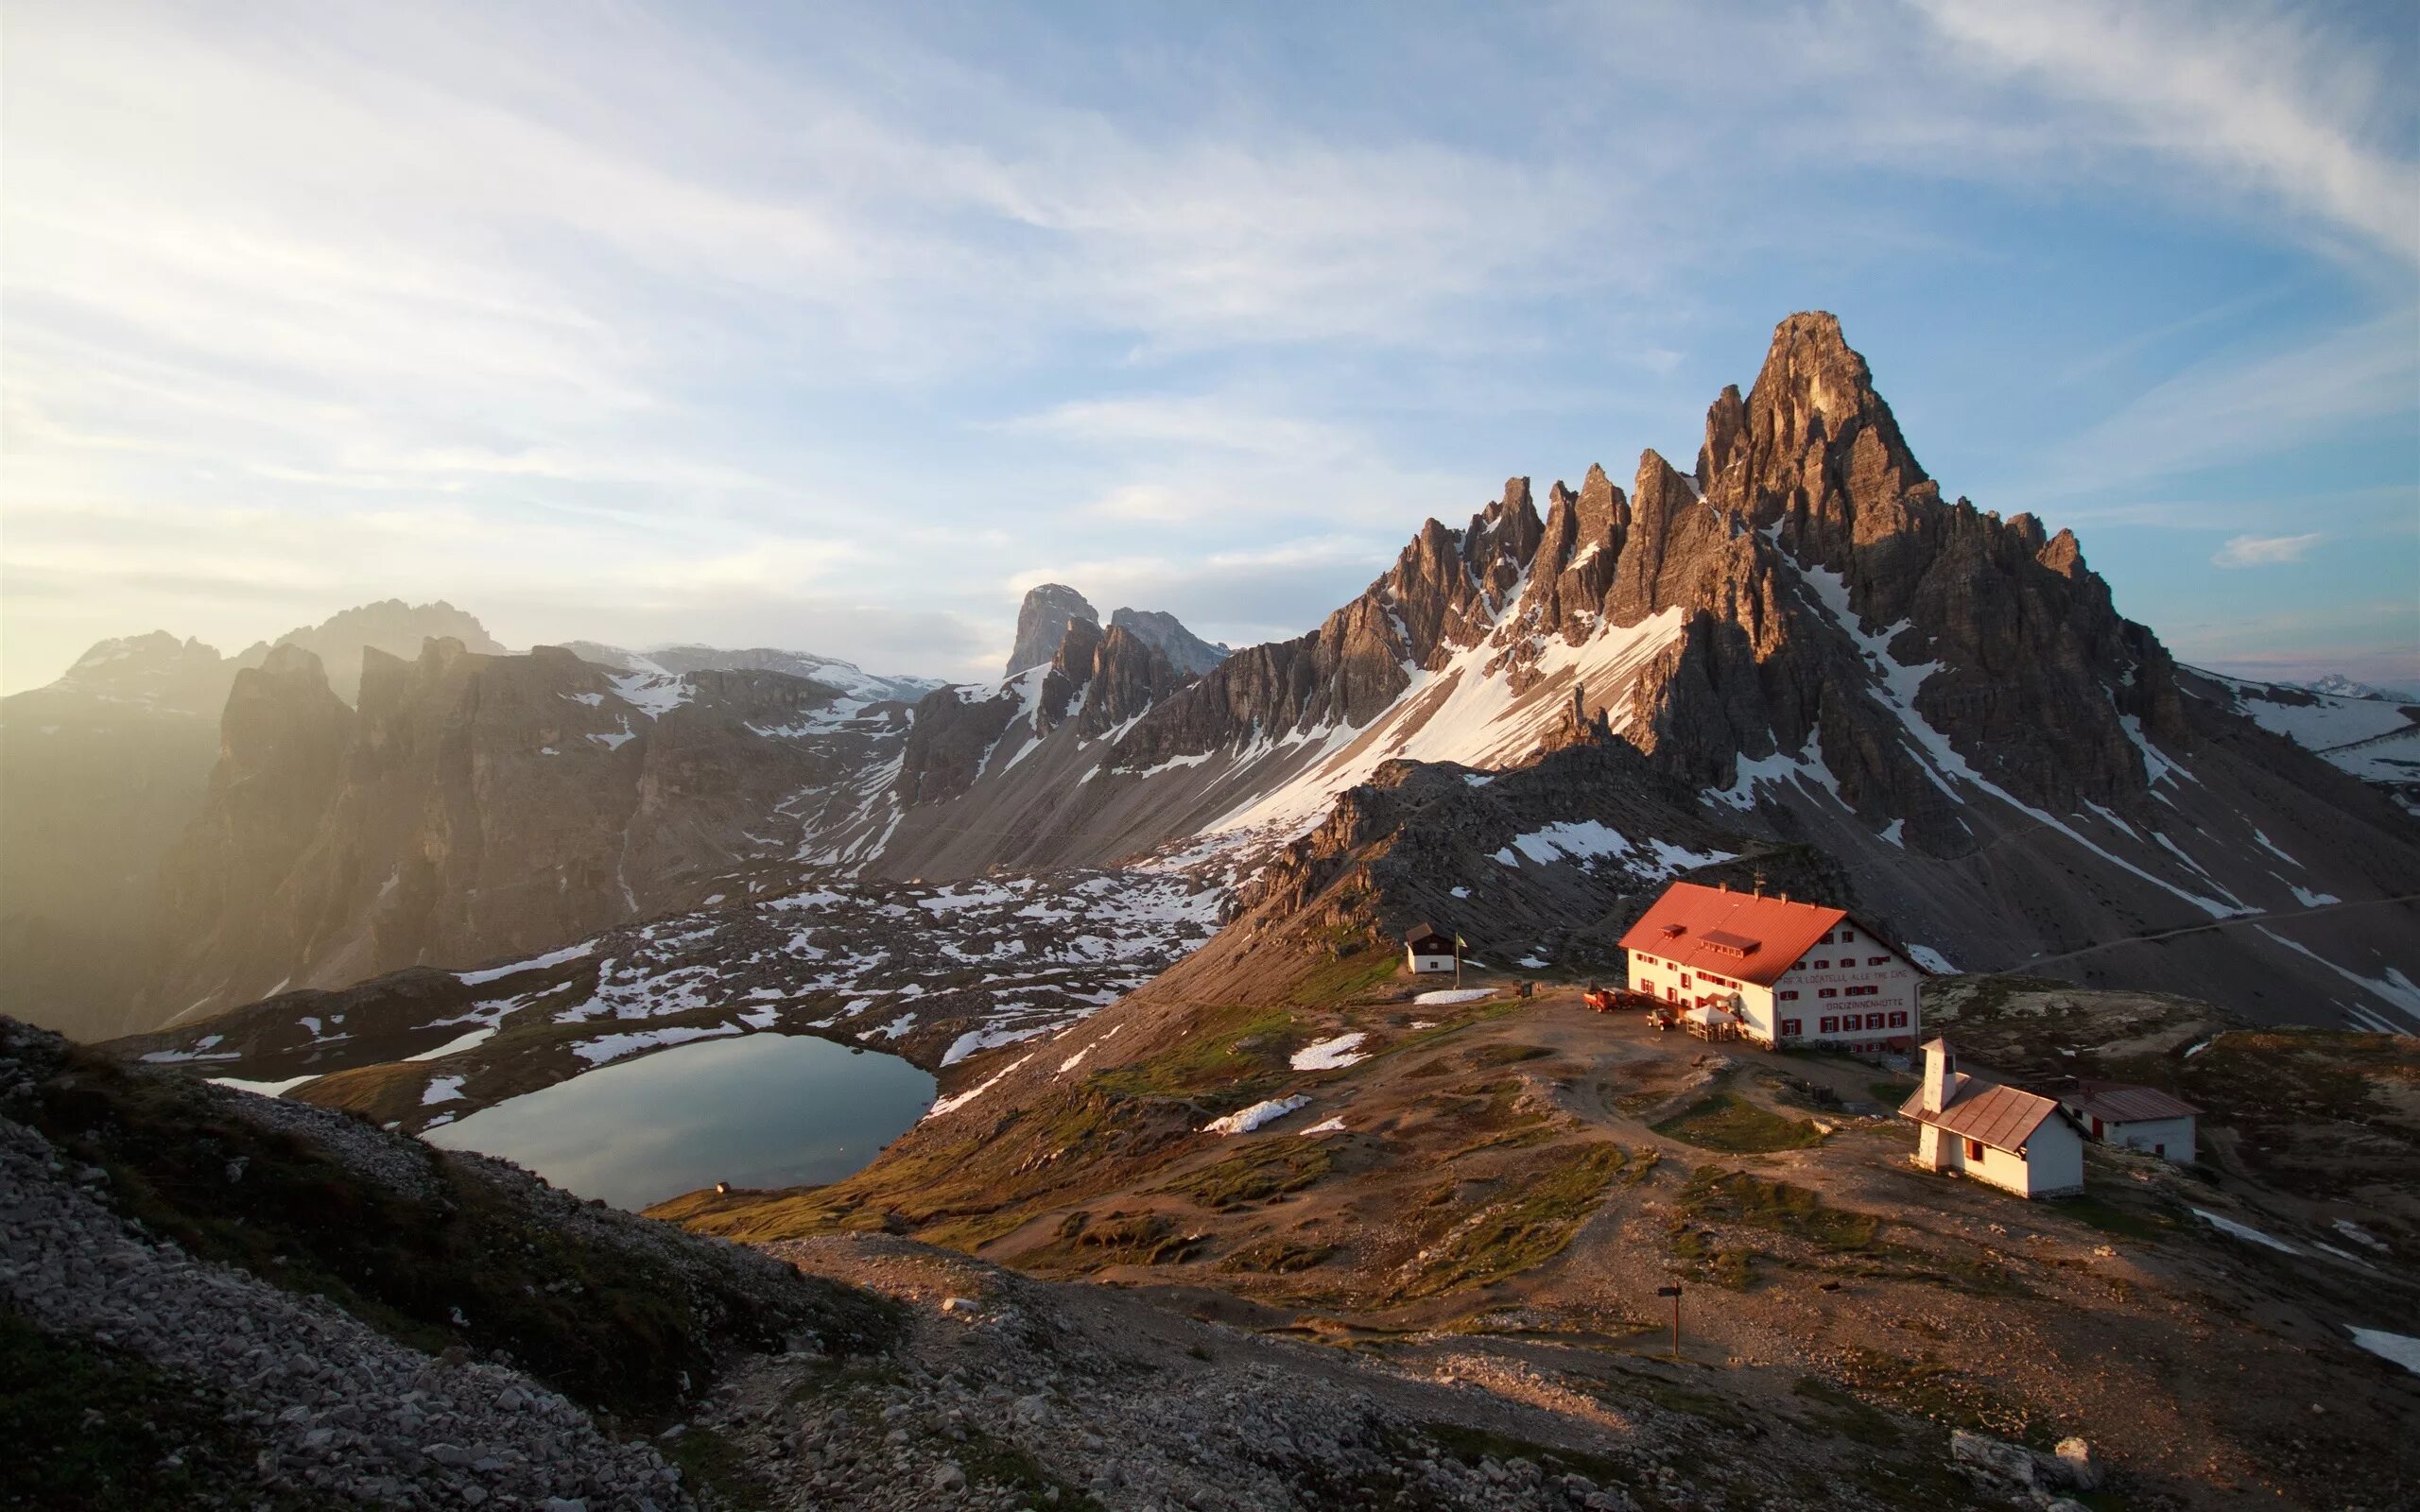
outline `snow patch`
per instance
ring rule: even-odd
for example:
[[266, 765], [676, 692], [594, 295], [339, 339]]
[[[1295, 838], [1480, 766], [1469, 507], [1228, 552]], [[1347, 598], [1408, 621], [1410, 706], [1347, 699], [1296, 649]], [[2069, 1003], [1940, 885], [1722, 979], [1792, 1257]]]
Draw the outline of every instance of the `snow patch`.
[[483, 1042], [496, 1032], [496, 1026], [489, 1023], [427, 1051], [404, 1057], [406, 1062], [432, 1061], [474, 1047]]
[[740, 1034], [741, 1030], [730, 1023], [709, 1026], [673, 1026], [651, 1030], [611, 1034], [573, 1044], [572, 1053], [594, 1067], [646, 1050], [700, 1040]]
[[972, 1102], [1031, 1058], [1031, 1052], [1003, 1068], [987, 1080], [967, 1091], [937, 1100], [925, 1115], [925, 1120], [944, 1115]]
[[296, 1087], [317, 1079], [320, 1074], [316, 1072], [280, 1080], [257, 1081], [233, 1077], [215, 1077], [207, 1078], [211, 1083], [267, 1097], [276, 1097]]
[[982, 1051], [1022, 1041], [1051, 1031], [1052, 1025], [1020, 1028], [989, 1027], [961, 1034], [944, 1053], [941, 1064], [946, 1068]]
[[2235, 1237], [2282, 1253], [2298, 1255], [2306, 1252], [2300, 1247], [2246, 1225], [2195, 1206], [2191, 1211], [2221, 1231]]
[[1908, 947], [1909, 957], [1921, 968], [1932, 973], [1945, 975], [1963, 974], [1942, 953], [1930, 947], [1910, 943]]
[[1495, 995], [1492, 988], [1434, 990], [1418, 994], [1413, 1000], [1416, 1004], [1436, 1005], [1464, 1004], [1482, 1000]]
[[1355, 1032], [1321, 1041], [1295, 1052], [1290, 1058], [1290, 1066], [1297, 1071], [1342, 1069], [1369, 1058], [1368, 1052], [1356, 1052], [1367, 1034]]
[[2420, 1338], [2381, 1331], [2348, 1325], [2348, 1331], [2358, 1347], [2402, 1366], [2408, 1371], [2420, 1375]]
[[2383, 978], [2363, 976], [2262, 925], [2256, 925], [2259, 932], [2273, 940], [2303, 954], [2334, 971], [2420, 1022], [2420, 985], [2415, 985], [2397, 968], [2387, 966]]
[[1266, 1100], [1214, 1121], [1202, 1128], [1200, 1132], [1227, 1136], [1249, 1133], [1308, 1105], [1311, 1100], [1307, 1095], [1294, 1094], [1282, 1099]]
[[581, 943], [506, 966], [455, 974], [458, 981], [465, 986], [478, 986], [522, 972], [541, 970], [590, 955], [596, 947], [598, 941], [592, 939]]

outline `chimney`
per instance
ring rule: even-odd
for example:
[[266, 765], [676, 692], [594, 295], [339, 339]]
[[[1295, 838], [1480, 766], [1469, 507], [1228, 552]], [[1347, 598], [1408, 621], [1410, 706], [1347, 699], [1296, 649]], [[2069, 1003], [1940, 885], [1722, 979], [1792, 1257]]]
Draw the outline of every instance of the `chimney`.
[[1760, 899], [1763, 895], [1767, 883], [1766, 875], [1760, 870], [1754, 874], [1754, 896]]
[[1940, 1112], [1947, 1106], [1955, 1074], [1954, 1052], [1945, 1039], [1937, 1039], [1924, 1045], [1925, 1064], [1921, 1087], [1922, 1100], [1920, 1108], [1925, 1112]]

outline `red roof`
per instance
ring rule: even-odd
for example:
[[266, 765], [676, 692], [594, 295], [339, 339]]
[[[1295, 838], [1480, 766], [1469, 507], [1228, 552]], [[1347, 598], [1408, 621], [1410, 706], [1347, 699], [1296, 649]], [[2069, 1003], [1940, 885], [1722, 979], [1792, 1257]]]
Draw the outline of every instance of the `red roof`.
[[1620, 939], [1622, 947], [1726, 977], [1768, 987], [1779, 979], [1809, 948], [1849, 917], [1840, 909], [1676, 881]]

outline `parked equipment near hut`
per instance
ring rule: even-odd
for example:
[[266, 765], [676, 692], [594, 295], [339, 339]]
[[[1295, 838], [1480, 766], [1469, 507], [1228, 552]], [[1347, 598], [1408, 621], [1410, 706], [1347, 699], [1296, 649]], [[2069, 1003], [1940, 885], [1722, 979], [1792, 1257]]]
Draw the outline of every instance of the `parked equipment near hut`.
[[1593, 1010], [1599, 1012], [1624, 1011], [1645, 1011], [1652, 1014], [1661, 1006], [1653, 997], [1619, 988], [1604, 988], [1591, 982], [1582, 994], [1583, 1003]]

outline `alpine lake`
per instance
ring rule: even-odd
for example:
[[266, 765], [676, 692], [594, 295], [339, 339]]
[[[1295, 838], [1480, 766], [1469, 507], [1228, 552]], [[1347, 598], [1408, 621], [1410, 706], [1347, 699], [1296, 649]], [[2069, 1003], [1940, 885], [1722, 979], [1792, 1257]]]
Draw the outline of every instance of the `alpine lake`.
[[506, 1100], [424, 1133], [429, 1143], [506, 1158], [569, 1192], [632, 1211], [722, 1180], [737, 1187], [781, 1187], [832, 1182], [856, 1172], [920, 1119], [935, 1098], [935, 1077], [901, 1058], [806, 1036], [758, 1033], [680, 1044]]

